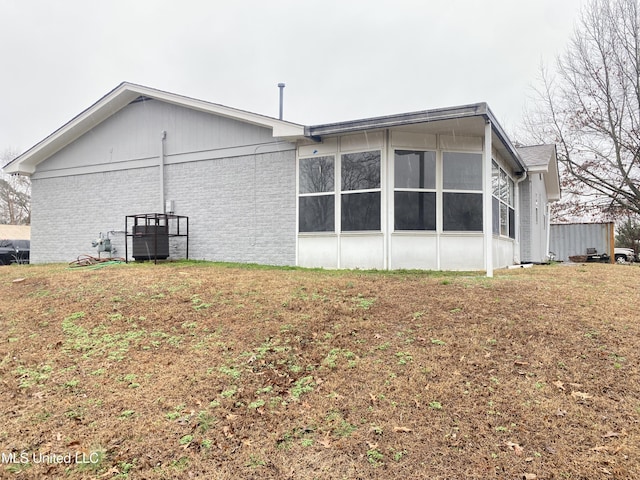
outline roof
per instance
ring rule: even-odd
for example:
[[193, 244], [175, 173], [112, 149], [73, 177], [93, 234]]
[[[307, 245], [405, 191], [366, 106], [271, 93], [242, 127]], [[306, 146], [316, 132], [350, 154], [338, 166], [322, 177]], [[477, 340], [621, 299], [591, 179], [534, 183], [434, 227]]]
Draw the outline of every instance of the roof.
[[113, 90], [50, 135], [6, 165], [4, 169], [5, 173], [30, 175], [34, 172], [37, 165], [62, 149], [99, 124], [132, 102], [141, 97], [146, 97], [197, 110], [272, 129], [274, 137], [295, 139], [303, 136], [304, 130], [303, 126], [293, 123], [254, 113], [167, 92], [127, 82], [123, 82]]
[[460, 128], [459, 120], [466, 119], [481, 119], [491, 124], [494, 140], [498, 140], [503, 146], [500, 152], [511, 158], [516, 169], [522, 171], [526, 170], [526, 165], [520, 157], [518, 150], [514, 147], [507, 135], [486, 103], [480, 103], [458, 106], [391, 115], [378, 117], [305, 127], [305, 136], [316, 139], [329, 135], [334, 135], [373, 129], [393, 128], [403, 127], [411, 125], [440, 123], [446, 124], [448, 128]]
[[529, 169], [534, 170], [541, 169], [547, 171], [552, 158], [556, 156], [555, 145], [549, 144], [541, 144], [543, 145], [525, 146], [518, 146], [517, 149], [526, 165]]
[[26, 225], [10, 225], [0, 224], [0, 239], [21, 240], [30, 240], [30, 226]]
[[540, 144], [542, 145], [523, 146], [516, 147], [519, 153], [526, 166], [529, 173], [537, 173], [544, 174], [545, 184], [549, 200], [554, 201], [559, 200], [561, 195], [560, 186], [556, 146], [552, 144]]

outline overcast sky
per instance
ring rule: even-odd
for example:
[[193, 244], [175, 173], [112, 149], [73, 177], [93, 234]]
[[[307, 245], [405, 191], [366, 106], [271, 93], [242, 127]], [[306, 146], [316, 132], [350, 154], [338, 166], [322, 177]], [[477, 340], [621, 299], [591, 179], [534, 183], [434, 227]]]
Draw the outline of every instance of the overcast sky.
[[503, 127], [510, 131], [519, 125], [526, 99], [536, 83], [541, 63], [552, 65], [556, 56], [565, 50], [585, 0], [245, 0], [0, 0], [0, 152], [9, 149], [21, 152], [33, 146], [125, 80], [134, 83], [275, 117], [278, 113], [278, 82], [285, 82], [284, 119], [303, 124], [317, 124], [487, 101]]

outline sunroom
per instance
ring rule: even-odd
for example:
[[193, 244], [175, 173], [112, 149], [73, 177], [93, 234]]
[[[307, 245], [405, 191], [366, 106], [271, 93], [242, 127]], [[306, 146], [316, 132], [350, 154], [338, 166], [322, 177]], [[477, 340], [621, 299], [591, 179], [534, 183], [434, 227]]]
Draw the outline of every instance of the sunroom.
[[308, 267], [379, 269], [482, 270], [492, 275], [493, 269], [519, 263], [517, 181], [526, 170], [516, 150], [485, 103], [466, 106], [306, 127], [304, 141], [299, 143], [297, 153], [297, 265]]

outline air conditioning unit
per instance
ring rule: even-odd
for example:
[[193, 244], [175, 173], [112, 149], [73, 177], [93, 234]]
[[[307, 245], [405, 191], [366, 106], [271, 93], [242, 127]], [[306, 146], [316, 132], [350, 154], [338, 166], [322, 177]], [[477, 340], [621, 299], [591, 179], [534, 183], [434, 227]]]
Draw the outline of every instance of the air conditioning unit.
[[133, 225], [132, 245], [133, 249], [132, 256], [137, 261], [165, 259], [169, 258], [169, 238], [167, 225]]

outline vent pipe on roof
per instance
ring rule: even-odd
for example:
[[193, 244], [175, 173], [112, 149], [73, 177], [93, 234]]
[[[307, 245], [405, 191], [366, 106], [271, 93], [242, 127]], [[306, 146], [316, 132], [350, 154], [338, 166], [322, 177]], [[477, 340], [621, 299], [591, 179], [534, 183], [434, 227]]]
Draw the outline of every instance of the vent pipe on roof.
[[279, 93], [279, 119], [282, 120], [283, 118], [283, 92], [285, 85], [285, 83], [278, 83]]

